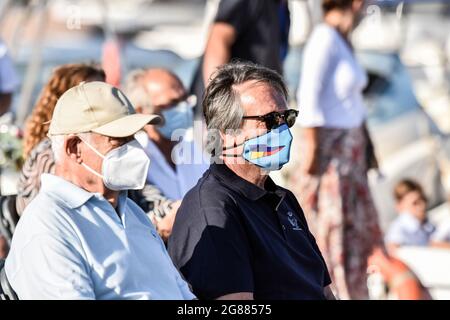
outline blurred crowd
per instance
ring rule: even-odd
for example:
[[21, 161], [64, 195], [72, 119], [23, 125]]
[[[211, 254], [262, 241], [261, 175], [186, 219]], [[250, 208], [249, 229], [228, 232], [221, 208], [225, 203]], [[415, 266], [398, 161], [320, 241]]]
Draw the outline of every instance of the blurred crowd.
[[[322, 19], [314, 28], [304, 48], [298, 90], [290, 93], [283, 77], [283, 64], [289, 49], [289, 35], [292, 29], [288, 0], [221, 0], [210, 26], [204, 51], [189, 88], [172, 70], [158, 67], [136, 69], [121, 77], [118, 57], [112, 47], [101, 63], [74, 63], [61, 65], [52, 71], [21, 130], [22, 157], [16, 195], [1, 195], [0, 259], [10, 288], [1, 288], [11, 297], [23, 299], [332, 299], [371, 299], [370, 274], [374, 271], [381, 277], [384, 291], [397, 299], [431, 299], [430, 293], [414, 271], [397, 253], [403, 247], [435, 248], [450, 254], [450, 219], [437, 226], [427, 218], [428, 198], [419, 181], [406, 177], [398, 181], [391, 193], [397, 215], [384, 233], [369, 184], [368, 171], [381, 173], [376, 149], [367, 124], [368, 111], [362, 94], [371, 81], [356, 56], [350, 35], [366, 14], [367, 3], [363, 0], [321, 0]], [[5, 129], [13, 95], [20, 83], [12, 60], [4, 43], [0, 43], [0, 113]], [[270, 177], [288, 163], [281, 183]], [[289, 93], [295, 96], [298, 106], [290, 107]]]

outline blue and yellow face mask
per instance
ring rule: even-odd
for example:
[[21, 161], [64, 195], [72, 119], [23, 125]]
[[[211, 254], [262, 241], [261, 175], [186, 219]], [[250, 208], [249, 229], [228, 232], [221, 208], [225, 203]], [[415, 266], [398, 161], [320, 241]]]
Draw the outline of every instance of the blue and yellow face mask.
[[287, 124], [283, 124], [269, 131], [262, 135], [249, 139], [238, 145], [223, 148], [224, 151], [243, 145], [243, 150], [242, 154], [234, 154], [222, 153], [222, 156], [231, 157], [237, 157], [241, 156], [249, 162], [269, 171], [281, 169], [289, 160], [290, 156], [290, 151], [292, 140], [292, 135]]

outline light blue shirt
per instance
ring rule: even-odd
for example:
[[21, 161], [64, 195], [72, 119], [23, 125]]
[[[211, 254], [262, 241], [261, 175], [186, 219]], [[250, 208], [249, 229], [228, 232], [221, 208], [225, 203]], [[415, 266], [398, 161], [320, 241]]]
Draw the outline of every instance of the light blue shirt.
[[400, 214], [391, 224], [385, 238], [385, 242], [388, 243], [395, 244], [403, 246], [427, 246], [434, 231], [435, 233], [435, 228], [430, 222], [421, 223], [417, 218], [410, 214], [405, 212]]
[[119, 197], [117, 212], [103, 196], [97, 193], [91, 193], [59, 177], [43, 173], [41, 180], [41, 189], [38, 195], [26, 208], [17, 226], [5, 267], [7, 277], [20, 299], [193, 299], [194, 295], [190, 291], [187, 284], [181, 277], [169, 257], [162, 241], [150, 221], [142, 210], [122, 192]]
[[147, 178], [147, 183], [154, 185], [161, 190], [162, 194], [166, 197], [173, 200], [181, 200], [187, 192], [196, 185], [199, 179], [209, 167], [210, 163], [209, 159], [198, 147], [194, 141], [183, 140], [176, 144], [172, 151], [172, 158], [175, 164], [175, 169], [167, 162], [164, 156], [154, 142], [146, 136], [137, 136], [136, 138], [145, 150], [150, 159], [150, 165]]

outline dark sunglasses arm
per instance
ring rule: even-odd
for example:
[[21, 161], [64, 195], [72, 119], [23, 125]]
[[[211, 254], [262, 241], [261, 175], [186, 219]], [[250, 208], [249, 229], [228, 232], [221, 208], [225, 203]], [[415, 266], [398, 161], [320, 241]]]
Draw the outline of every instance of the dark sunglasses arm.
[[264, 116], [243, 116], [243, 119], [263, 119], [266, 117]]

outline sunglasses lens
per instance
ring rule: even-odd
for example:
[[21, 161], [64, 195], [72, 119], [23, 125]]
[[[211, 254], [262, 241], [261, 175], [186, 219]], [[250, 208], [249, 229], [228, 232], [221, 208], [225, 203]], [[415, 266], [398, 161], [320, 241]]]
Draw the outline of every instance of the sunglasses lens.
[[296, 120], [298, 113], [296, 110], [287, 110], [282, 114], [275, 112], [262, 116], [265, 122], [267, 130], [271, 130], [279, 126], [283, 119], [288, 126], [288, 127], [292, 127], [294, 124]]
[[273, 129], [278, 125], [277, 116], [275, 114], [271, 113], [272, 114], [267, 114], [265, 117], [265, 121], [266, 127], [268, 130], [272, 130]]
[[287, 127], [292, 127], [295, 123], [297, 115], [297, 112], [294, 110], [288, 110], [285, 115], [286, 123], [289, 126]]

